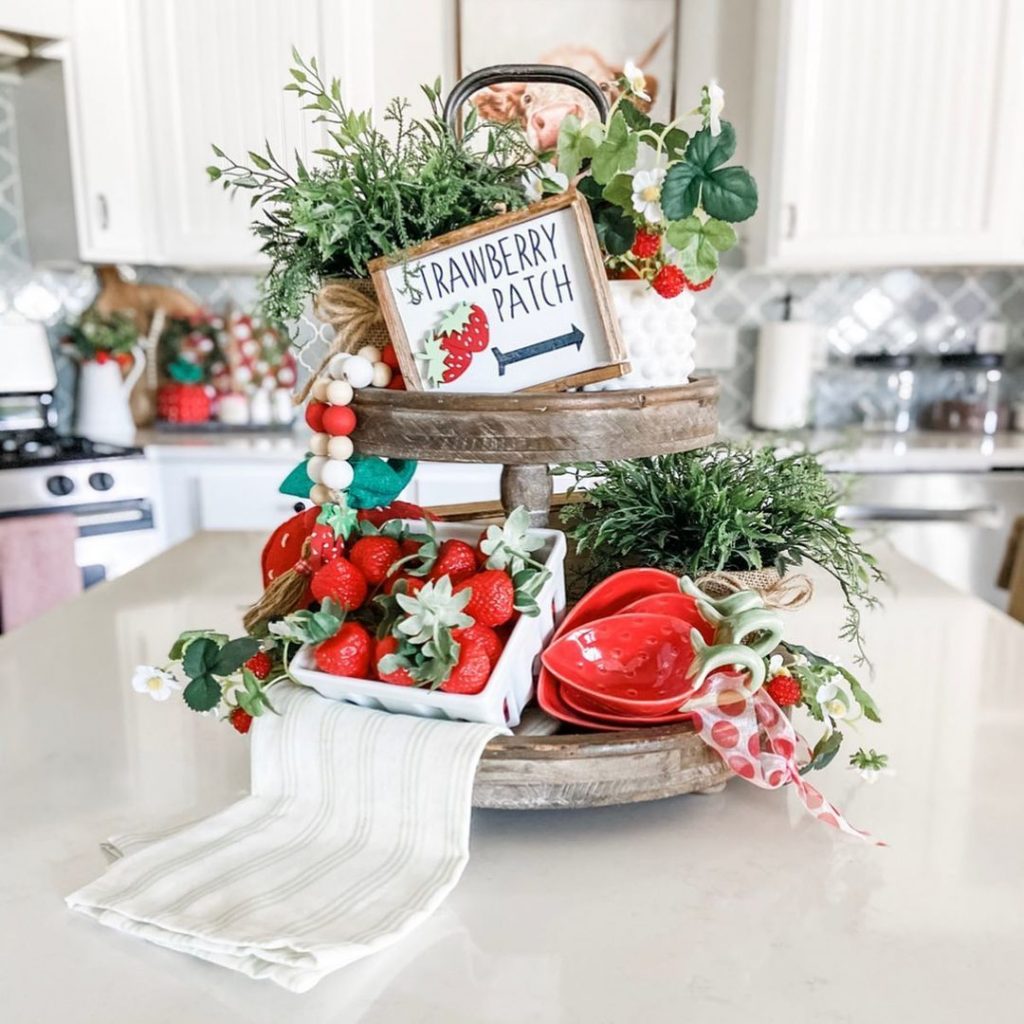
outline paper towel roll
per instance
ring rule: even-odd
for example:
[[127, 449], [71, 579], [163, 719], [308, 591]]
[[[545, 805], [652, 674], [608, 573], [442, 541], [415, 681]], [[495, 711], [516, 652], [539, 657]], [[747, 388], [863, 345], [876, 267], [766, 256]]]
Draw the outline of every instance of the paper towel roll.
[[752, 407], [752, 423], [757, 429], [786, 430], [803, 428], [808, 424], [813, 376], [816, 368], [820, 329], [816, 324], [794, 321], [781, 321], [765, 324], [759, 334], [755, 372], [755, 386]]

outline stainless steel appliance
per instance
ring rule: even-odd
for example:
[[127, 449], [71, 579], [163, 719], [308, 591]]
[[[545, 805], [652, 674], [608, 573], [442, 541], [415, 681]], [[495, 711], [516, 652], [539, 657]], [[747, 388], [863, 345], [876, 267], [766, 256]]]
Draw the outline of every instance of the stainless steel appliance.
[[153, 517], [151, 469], [141, 449], [94, 442], [86, 438], [59, 435], [53, 427], [53, 392], [56, 386], [56, 373], [45, 331], [41, 325], [24, 322], [4, 322], [0, 324], [0, 348], [4, 353], [4, 368], [0, 370], [0, 518], [70, 512], [77, 518], [79, 531], [75, 554], [86, 586], [125, 573], [155, 555], [161, 547]]
[[996, 587], [996, 579], [1013, 520], [1024, 513], [1024, 471], [994, 469], [976, 472], [917, 472], [860, 474], [854, 477], [848, 503], [841, 508], [841, 515], [849, 524], [884, 534], [900, 552], [958, 588], [970, 592], [1005, 611], [1008, 594]]

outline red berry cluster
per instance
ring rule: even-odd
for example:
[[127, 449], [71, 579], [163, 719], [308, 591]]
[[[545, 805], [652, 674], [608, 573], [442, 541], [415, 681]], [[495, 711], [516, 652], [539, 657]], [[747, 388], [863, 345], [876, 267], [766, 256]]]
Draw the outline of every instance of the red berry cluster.
[[676, 265], [667, 261], [662, 250], [662, 236], [655, 231], [638, 228], [629, 255], [630, 259], [624, 260], [609, 271], [609, 276], [615, 279], [647, 279], [654, 291], [664, 298], [674, 298], [686, 290], [697, 292], [702, 291], [709, 287], [714, 279], [714, 275], [701, 282], [694, 282]]

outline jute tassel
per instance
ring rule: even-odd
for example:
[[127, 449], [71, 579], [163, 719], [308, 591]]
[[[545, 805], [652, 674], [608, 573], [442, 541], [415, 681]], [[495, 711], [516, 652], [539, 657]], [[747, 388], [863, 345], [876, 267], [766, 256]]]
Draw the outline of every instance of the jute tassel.
[[259, 600], [248, 609], [243, 618], [243, 623], [247, 633], [252, 634], [261, 626], [272, 619], [286, 615], [298, 609], [301, 605], [313, 568], [308, 560], [311, 546], [308, 537], [303, 545], [300, 560], [292, 567], [270, 581]]
[[777, 609], [795, 609], [807, 603], [813, 595], [814, 589], [812, 580], [804, 574], [793, 574], [782, 577], [773, 569], [734, 572], [721, 571], [705, 574], [694, 582], [712, 598], [721, 598], [740, 591], [755, 590], [763, 599], [766, 607]]
[[324, 284], [314, 298], [313, 307], [315, 315], [334, 329], [334, 336], [324, 357], [294, 399], [295, 405], [301, 405], [306, 399], [315, 381], [321, 376], [332, 357], [341, 352], [354, 352], [365, 345], [373, 345], [379, 349], [387, 345], [390, 340], [372, 282], [365, 279], [354, 278], [331, 280]]

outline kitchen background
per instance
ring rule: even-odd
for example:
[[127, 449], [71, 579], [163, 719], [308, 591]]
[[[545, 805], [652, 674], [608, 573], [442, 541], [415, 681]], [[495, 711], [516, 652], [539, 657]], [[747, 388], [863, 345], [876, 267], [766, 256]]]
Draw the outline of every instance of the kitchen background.
[[[855, 427], [885, 376], [853, 367], [858, 352], [908, 352], [917, 356], [915, 413], [942, 387], [938, 353], [973, 349], [983, 336], [1006, 350], [1001, 399], [1009, 409], [1021, 386], [1024, 357], [1024, 217], [1018, 196], [1024, 134], [1014, 99], [1024, 78], [1014, 40], [1024, 41], [1024, 5], [1018, 0], [979, 0], [968, 15], [952, 0], [617, 0], [519, 3], [499, 32], [493, 31], [494, 5], [481, 0], [433, 0], [412, 4], [260, 0], [92, 0], [0, 0], [0, 33], [66, 65], [67, 154], [77, 251], [41, 264], [32, 253], [33, 221], [40, 217], [37, 154], [27, 164], [23, 148], [33, 124], [19, 124], [20, 91], [31, 66], [12, 58], [0, 78], [0, 315], [45, 322], [54, 345], [97, 294], [92, 264], [117, 263], [126, 277], [179, 287], [213, 311], [253, 308], [260, 273], [241, 200], [232, 204], [203, 175], [211, 140], [242, 153], [269, 134], [305, 151], [316, 147], [281, 88], [291, 42], [341, 76], [345, 94], [356, 109], [414, 89], [441, 70], [447, 83], [473, 68], [502, 60], [551, 58], [570, 45], [618, 62], [650, 52], [663, 112], [683, 112], [710, 76], [726, 88], [726, 112], [741, 141], [737, 155], [758, 176], [762, 206], [740, 249], [730, 253], [711, 290], [697, 295], [698, 368], [722, 380], [721, 425], [732, 434], [749, 429], [758, 331], [783, 316], [784, 296], [791, 296], [791, 317], [818, 325], [822, 339], [808, 425], [820, 429]], [[262, 527], [290, 504], [255, 499], [230, 522], [220, 522], [207, 489], [243, 480], [255, 491], [275, 487], [293, 452], [278, 442], [224, 440], [208, 445], [147, 435], [165, 544], [199, 528]], [[999, 500], [937, 463], [924, 468], [949, 478], [907, 498], [910, 507], [937, 505], [958, 513], [958, 536], [984, 537], [986, 555], [976, 567], [979, 540], [960, 541], [958, 578], [997, 601], [989, 577], [1010, 520], [1024, 502], [1003, 476]], [[76, 367], [59, 354], [59, 423], [71, 427]], [[421, 486], [420, 500], [470, 484], [464, 467], [453, 467]], [[882, 474], [906, 468], [878, 457], [859, 466]], [[298, 329], [304, 341], [322, 330], [311, 316]], [[866, 474], [860, 504], [875, 500]]]

